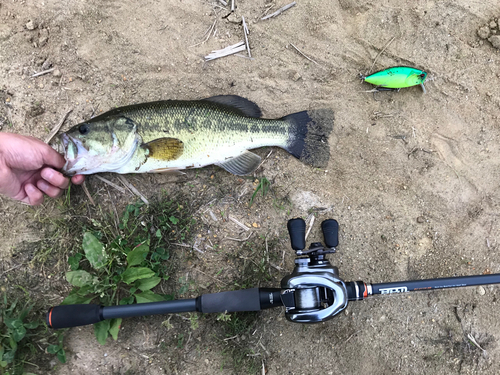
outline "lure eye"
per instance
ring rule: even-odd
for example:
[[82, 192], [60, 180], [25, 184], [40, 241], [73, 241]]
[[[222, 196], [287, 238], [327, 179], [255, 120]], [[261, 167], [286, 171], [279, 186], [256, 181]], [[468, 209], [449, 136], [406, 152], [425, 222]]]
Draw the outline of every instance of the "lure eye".
[[424, 78], [426, 76], [425, 73], [423, 73], [419, 75], [421, 77], [419, 78]]
[[79, 131], [81, 135], [87, 135], [90, 130], [89, 126], [86, 124], [84, 124], [79, 127]]

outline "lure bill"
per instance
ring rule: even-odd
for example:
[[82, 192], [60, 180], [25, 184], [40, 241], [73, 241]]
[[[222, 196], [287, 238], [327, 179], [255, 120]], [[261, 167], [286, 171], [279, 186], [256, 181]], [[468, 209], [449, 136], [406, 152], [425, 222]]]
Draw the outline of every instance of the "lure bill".
[[235, 175], [246, 175], [251, 173], [261, 164], [261, 157], [247, 150], [267, 146], [277, 146], [283, 148], [303, 162], [316, 167], [325, 167], [328, 163], [330, 152], [328, 137], [333, 127], [333, 111], [326, 109], [311, 110], [291, 114], [279, 119], [262, 119], [259, 107], [254, 103], [239, 96], [229, 95], [193, 101], [166, 101], [138, 104], [114, 109], [75, 126], [60, 137], [60, 142], [52, 147], [65, 155], [66, 163], [62, 171], [67, 175], [107, 172], [123, 173], [163, 173], [215, 164]]
[[425, 93], [424, 83], [427, 77], [427, 72], [413, 68], [400, 66], [402, 67], [393, 67], [372, 74], [368, 76], [362, 76], [363, 80], [382, 89], [399, 89], [413, 86], [420, 85]]

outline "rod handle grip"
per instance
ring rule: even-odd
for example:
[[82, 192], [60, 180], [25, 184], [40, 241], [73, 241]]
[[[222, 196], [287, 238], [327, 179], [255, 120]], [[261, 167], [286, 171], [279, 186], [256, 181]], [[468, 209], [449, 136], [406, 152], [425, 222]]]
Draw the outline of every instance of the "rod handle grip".
[[281, 297], [281, 289], [277, 288], [254, 288], [250, 289], [246, 289], [209, 294], [206, 294], [199, 297], [199, 308], [196, 310], [203, 313], [234, 312], [261, 311], [259, 310], [275, 307], [282, 306]]
[[104, 320], [102, 316], [102, 306], [93, 304], [76, 304], [74, 305], [63, 305], [51, 307], [47, 313], [46, 318], [46, 322], [48, 327], [56, 329], [94, 324]]

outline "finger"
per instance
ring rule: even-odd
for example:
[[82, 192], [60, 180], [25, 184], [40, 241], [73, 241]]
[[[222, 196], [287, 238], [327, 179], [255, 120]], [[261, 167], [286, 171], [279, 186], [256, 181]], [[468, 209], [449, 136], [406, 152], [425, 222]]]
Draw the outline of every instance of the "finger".
[[62, 195], [62, 190], [48, 183], [47, 181], [43, 180], [39, 180], [37, 183], [37, 187], [43, 192], [49, 196], [49, 197], [56, 198]]
[[71, 178], [71, 182], [76, 185], [80, 185], [84, 182], [85, 178], [85, 176], [83, 175], [76, 175]]
[[67, 189], [69, 185], [69, 179], [63, 176], [63, 174], [51, 168], [44, 168], [41, 172], [41, 177], [45, 180], [50, 184], [61, 189]]
[[62, 155], [57, 152], [49, 146], [43, 143], [42, 143], [44, 147], [41, 146], [40, 149], [44, 164], [47, 165], [54, 167], [57, 169], [61, 169], [65, 164], [65, 160]]
[[39, 205], [43, 203], [44, 199], [43, 193], [33, 185], [32, 184], [28, 184], [26, 185], [25, 185], [24, 189], [26, 193], [27, 197], [22, 200], [22, 201], [31, 205], [35, 206]]

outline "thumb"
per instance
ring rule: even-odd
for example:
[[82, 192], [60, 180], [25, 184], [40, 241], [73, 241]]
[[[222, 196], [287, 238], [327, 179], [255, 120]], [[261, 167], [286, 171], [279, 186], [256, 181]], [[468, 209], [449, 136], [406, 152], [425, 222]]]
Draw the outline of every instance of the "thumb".
[[65, 160], [62, 155], [57, 152], [47, 144], [43, 145], [46, 146], [40, 149], [44, 165], [50, 166], [55, 168], [60, 169], [65, 165]]

